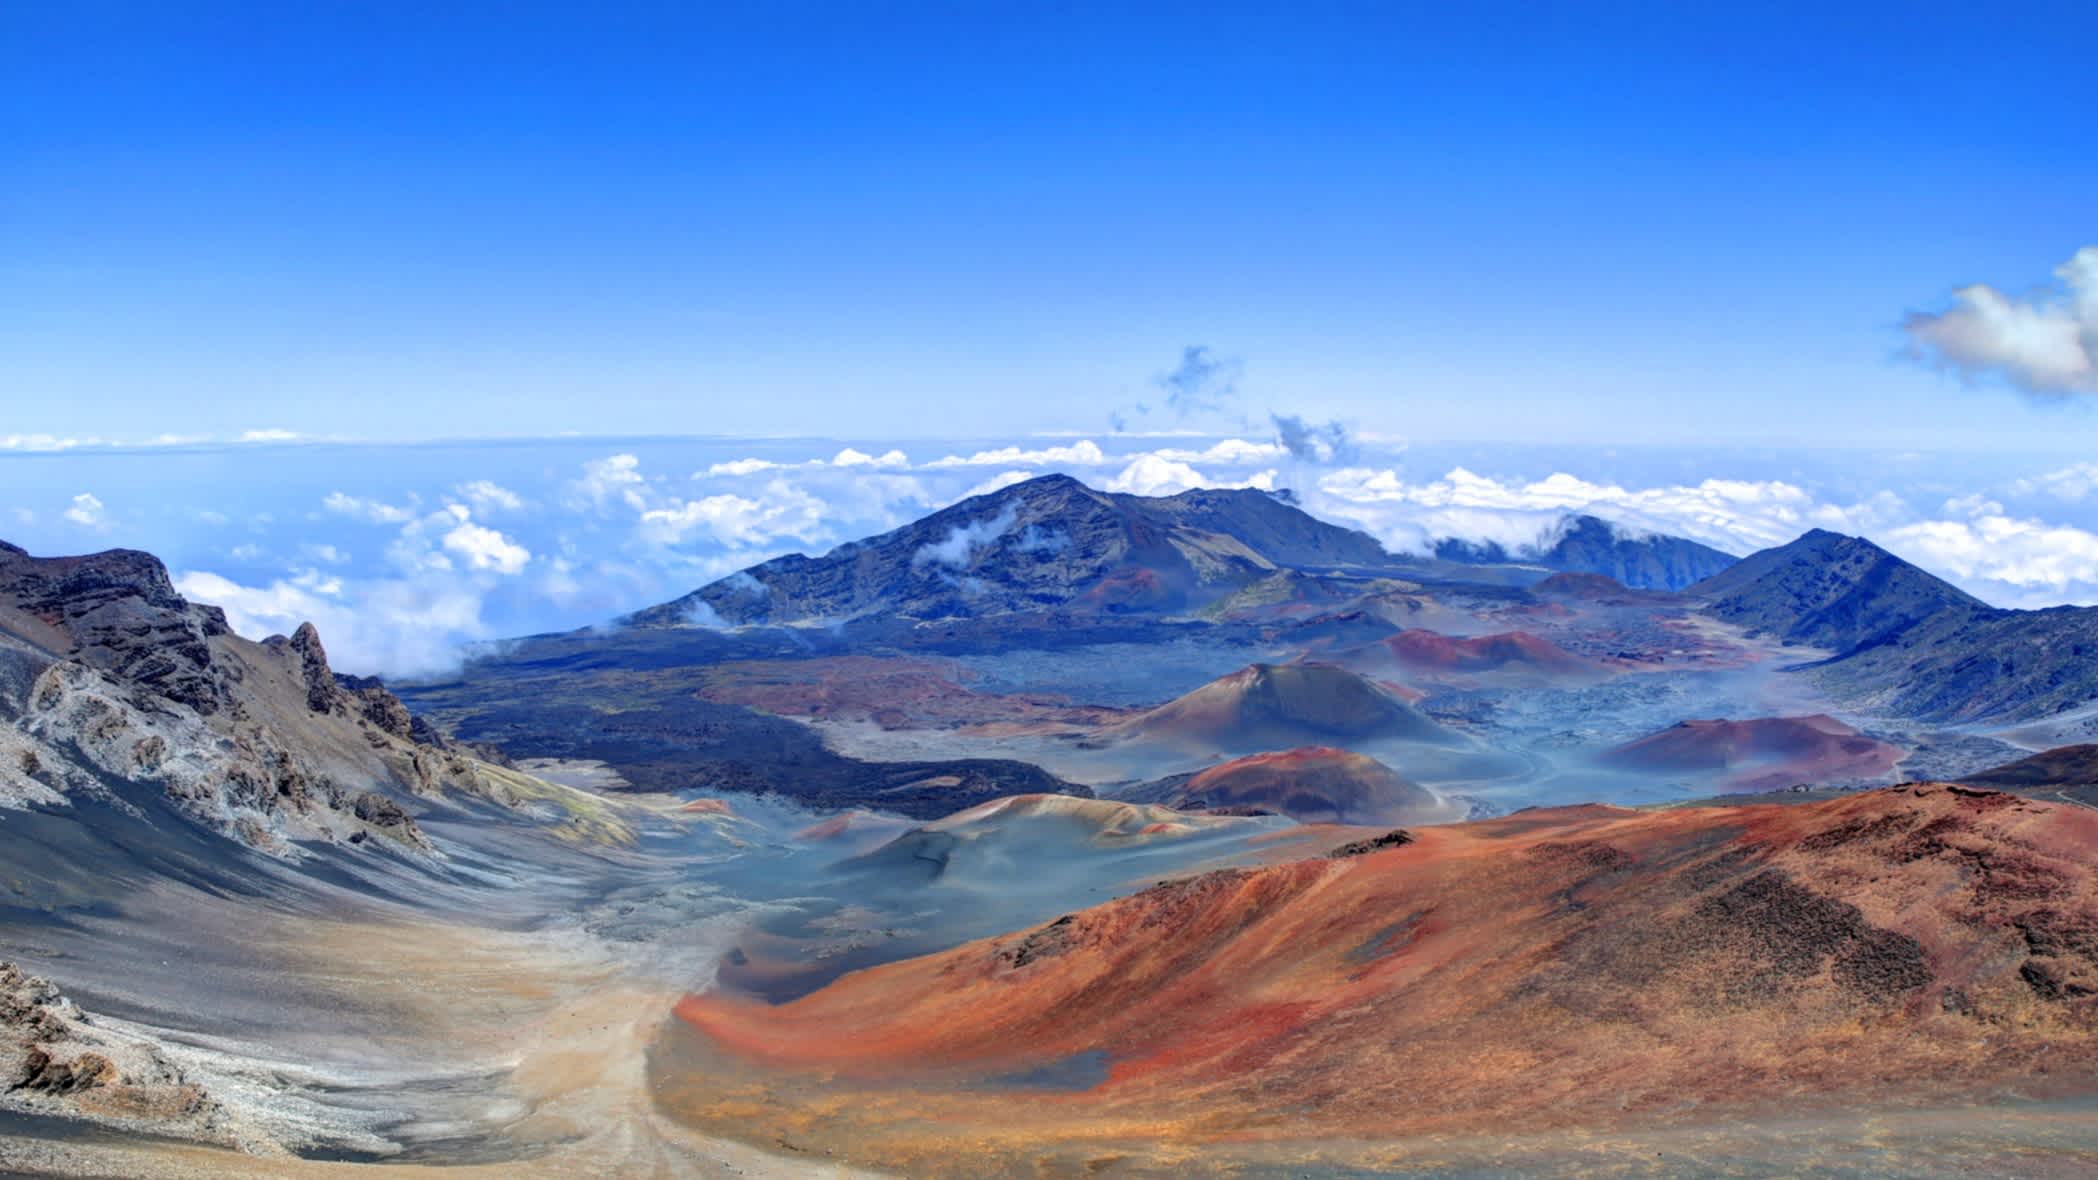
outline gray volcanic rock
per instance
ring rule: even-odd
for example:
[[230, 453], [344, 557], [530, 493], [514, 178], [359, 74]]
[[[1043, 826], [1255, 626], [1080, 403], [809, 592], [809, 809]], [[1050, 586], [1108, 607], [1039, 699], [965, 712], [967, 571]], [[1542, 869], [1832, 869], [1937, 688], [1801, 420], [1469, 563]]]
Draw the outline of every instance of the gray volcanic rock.
[[889, 533], [844, 545], [821, 557], [787, 556], [741, 571], [672, 602], [638, 612], [627, 621], [642, 626], [833, 622], [879, 614], [929, 620], [1066, 608], [1099, 613], [1170, 612], [1207, 602], [1286, 568], [1381, 568], [1393, 560], [1369, 535], [1319, 521], [1269, 492], [1197, 489], [1166, 498], [1099, 492], [1065, 475], [1047, 475], [967, 500]]
[[283, 1155], [281, 1146], [240, 1125], [220, 1103], [170, 1059], [160, 1045], [142, 1035], [105, 1026], [70, 1001], [52, 984], [0, 961], [0, 1110], [86, 1120], [117, 1128], [237, 1146], [256, 1154]]
[[310, 625], [256, 644], [231, 633], [217, 608], [189, 603], [175, 591], [164, 567], [148, 554], [125, 550], [76, 557], [34, 558], [15, 546], [0, 547], [0, 807], [64, 807], [77, 796], [135, 810], [125, 795], [139, 785], [154, 788], [187, 819], [273, 856], [299, 857], [301, 843], [364, 844], [367, 840], [420, 855], [434, 850], [404, 802], [454, 792], [515, 803], [523, 776], [490, 768], [464, 751], [415, 741], [407, 709], [376, 681], [346, 687], [331, 671], [319, 635]]
[[1704, 600], [1709, 614], [1758, 634], [1774, 634], [1785, 641], [1830, 649], [1841, 654], [1898, 634], [1923, 622], [1954, 617], [1969, 619], [1997, 614], [1994, 608], [1885, 551], [1870, 541], [1817, 529], [1784, 546], [1757, 552], [1727, 571], [1690, 587], [1689, 594]]
[[1687, 591], [1713, 616], [1755, 632], [1833, 652], [1814, 672], [1827, 687], [1890, 715], [1933, 721], [2020, 720], [2047, 716], [2098, 702], [2098, 608], [2063, 607], [2029, 611], [1995, 608], [1862, 539], [1814, 529], [1788, 545], [1758, 553]]
[[1737, 558], [1687, 538], [1631, 532], [1592, 515], [1569, 516], [1537, 543], [1511, 551], [1499, 543], [1449, 538], [1436, 543], [1433, 555], [1439, 559], [1469, 564], [1530, 564], [1568, 573], [1603, 575], [1633, 589], [1679, 590], [1733, 567]]

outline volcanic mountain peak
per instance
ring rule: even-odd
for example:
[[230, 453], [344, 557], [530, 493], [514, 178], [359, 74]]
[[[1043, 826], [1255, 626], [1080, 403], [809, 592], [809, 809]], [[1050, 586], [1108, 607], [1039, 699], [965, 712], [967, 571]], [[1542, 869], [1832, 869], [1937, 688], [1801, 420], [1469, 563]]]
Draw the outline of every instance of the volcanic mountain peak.
[[1325, 663], [1265, 664], [1253, 664], [1110, 728], [1119, 737], [1183, 742], [1217, 749], [1252, 752], [1292, 746], [1330, 744], [1335, 740], [1405, 740], [1453, 743], [1457, 737], [1376, 683], [1337, 665]]
[[1146, 788], [1141, 797], [1178, 809], [1220, 812], [1271, 811], [1305, 823], [1377, 824], [1394, 825], [1442, 822], [1462, 817], [1463, 808], [1408, 780], [1375, 758], [1326, 745], [1247, 755], [1189, 775], [1177, 776]]
[[1379, 567], [1392, 560], [1370, 536], [1317, 520], [1271, 493], [1250, 489], [1197, 489], [1162, 498], [1100, 492], [1066, 475], [1047, 475], [968, 499], [890, 532], [841, 546], [820, 558], [793, 554], [731, 575], [675, 601], [637, 613], [628, 621], [643, 625], [790, 623], [848, 620], [877, 614], [925, 620], [1059, 609], [1104, 612], [1173, 610], [1215, 598], [1286, 567]]
[[1995, 609], [1866, 540], [1815, 528], [1787, 545], [1754, 553], [1730, 569], [1690, 587], [1688, 593], [1705, 601], [1708, 613], [1757, 633], [1773, 634], [1787, 642], [1829, 648], [1840, 654], [1889, 639], [1918, 624], [1952, 612], [1965, 619], [1993, 615]]
[[1566, 516], [1534, 542], [1511, 549], [1498, 542], [1447, 538], [1435, 543], [1434, 555], [1443, 560], [1474, 564], [1527, 563], [1563, 572], [1601, 574], [1636, 589], [1678, 590], [1729, 568], [1737, 560], [1730, 555], [1686, 538], [1638, 532], [1590, 514]]

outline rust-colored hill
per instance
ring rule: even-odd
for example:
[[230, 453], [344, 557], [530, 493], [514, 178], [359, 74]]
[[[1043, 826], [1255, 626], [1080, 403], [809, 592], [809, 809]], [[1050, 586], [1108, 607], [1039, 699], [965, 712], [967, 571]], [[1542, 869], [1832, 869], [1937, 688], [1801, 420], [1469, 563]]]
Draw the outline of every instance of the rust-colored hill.
[[1613, 767], [1654, 773], [1721, 772], [1720, 785], [1733, 790], [1772, 790], [1795, 784], [1878, 778], [1891, 772], [1905, 754], [1901, 749], [1863, 734], [1826, 714], [1778, 718], [1689, 720], [1605, 752], [1599, 760]]
[[1374, 651], [1407, 673], [1432, 675], [1478, 675], [1494, 673], [1525, 675], [1546, 680], [1607, 676], [1608, 669], [1572, 653], [1549, 640], [1529, 632], [1515, 631], [1476, 636], [1452, 636], [1417, 627], [1400, 631], [1374, 645]]
[[1253, 664], [1102, 731], [1109, 740], [1145, 740], [1208, 750], [1249, 753], [1296, 746], [1375, 741], [1418, 741], [1461, 745], [1461, 740], [1388, 690], [1347, 669], [1329, 663]]
[[821, 1147], [920, 1174], [1148, 1159], [1156, 1171], [1194, 1151], [1291, 1141], [1345, 1157], [1352, 1143], [1580, 1129], [1593, 1133], [1825, 1111], [2098, 1092], [2098, 813], [1999, 793], [1928, 784], [1801, 804], [1632, 811], [1588, 806], [1422, 830], [1385, 851], [1179, 879], [1026, 931], [856, 973], [784, 1007], [694, 995], [678, 1007], [690, 1033], [666, 1050], [657, 1089], [669, 1112], [725, 1133]]
[[1172, 781], [1157, 795], [1146, 795], [1145, 800], [1181, 810], [1236, 811], [1270, 811], [1303, 822], [1394, 826], [1460, 819], [1464, 810], [1371, 757], [1331, 747], [1302, 747], [1291, 750], [1248, 755]]

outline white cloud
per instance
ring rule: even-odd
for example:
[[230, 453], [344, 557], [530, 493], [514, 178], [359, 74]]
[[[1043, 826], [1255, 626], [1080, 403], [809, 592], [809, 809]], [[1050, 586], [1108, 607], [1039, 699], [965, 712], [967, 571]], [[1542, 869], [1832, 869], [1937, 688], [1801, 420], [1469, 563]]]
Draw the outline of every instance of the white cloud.
[[720, 494], [692, 500], [672, 500], [660, 507], [646, 509], [640, 514], [639, 530], [644, 539], [659, 545], [678, 545], [696, 536], [706, 536], [721, 544], [739, 547], [760, 545], [784, 536], [812, 541], [827, 512], [824, 502], [782, 479], [774, 479], [756, 494], [759, 499], [735, 494]]
[[335, 491], [327, 494], [323, 499], [323, 507], [331, 513], [363, 520], [375, 524], [402, 524], [414, 519], [414, 513], [411, 509], [388, 504], [377, 500], [358, 497]]
[[648, 506], [642, 492], [646, 482], [639, 469], [638, 456], [623, 453], [585, 462], [583, 475], [572, 485], [588, 505], [601, 506], [611, 500], [616, 500], [640, 511]]
[[455, 579], [375, 580], [346, 586], [332, 580], [277, 579], [260, 586], [247, 586], [210, 571], [181, 572], [174, 581], [179, 592], [192, 600], [221, 606], [235, 632], [252, 639], [290, 633], [302, 622], [312, 621], [321, 632], [333, 668], [354, 674], [423, 675], [439, 673], [457, 666], [461, 644], [485, 637], [481, 613], [482, 593], [475, 585]]
[[1251, 464], [1271, 462], [1287, 454], [1285, 447], [1276, 442], [1256, 442], [1230, 437], [1201, 450], [1170, 448], [1159, 449], [1149, 453], [1165, 460], [1194, 464], [1227, 465]]
[[497, 572], [506, 575], [514, 575], [522, 571], [531, 558], [530, 551], [497, 531], [461, 518], [457, 524], [444, 534], [441, 543], [444, 549], [462, 558], [471, 569]]
[[924, 465], [933, 469], [976, 466], [1028, 466], [1037, 467], [1057, 465], [1104, 466], [1112, 461], [1093, 441], [1083, 440], [1074, 444], [1033, 449], [1010, 446], [994, 450], [980, 451], [968, 456], [949, 455]]
[[948, 534], [942, 541], [925, 543], [912, 555], [911, 564], [915, 571], [932, 564], [957, 569], [966, 568], [976, 556], [1011, 528], [1016, 518], [1016, 506], [1009, 501], [996, 516], [951, 527]]
[[2015, 481], [2010, 490], [2017, 495], [2046, 494], [2068, 502], [2080, 502], [2098, 488], [2098, 463], [2081, 462], [2034, 477]]
[[244, 443], [262, 443], [294, 441], [302, 437], [298, 432], [275, 428], [245, 430], [239, 435], [237, 441]]
[[1164, 495], [1208, 484], [1208, 479], [1188, 464], [1163, 458], [1153, 453], [1137, 457], [1107, 483], [1106, 490], [1146, 496]]
[[1002, 472], [973, 486], [956, 498], [957, 501], [991, 493], [1026, 481], [1035, 477], [1035, 472], [1015, 469]]
[[1347, 468], [1325, 474], [1304, 496], [1311, 510], [1362, 526], [1394, 550], [1421, 551], [1438, 538], [1455, 537], [1495, 541], [1511, 546], [1530, 543], [1568, 513], [1593, 513], [1635, 530], [1683, 536], [1736, 554], [1780, 544], [1815, 526], [1855, 534], [1913, 517], [1903, 502], [1885, 492], [1846, 507], [1824, 502], [1802, 487], [1787, 482], [1720, 479], [1636, 489], [1588, 481], [1562, 472], [1534, 481], [1503, 481], [1458, 467], [1427, 483], [1409, 483], [1395, 469]]
[[831, 461], [832, 467], [871, 467], [894, 468], [908, 467], [909, 463], [907, 455], [900, 450], [892, 449], [879, 456], [871, 455], [848, 446], [839, 451]]
[[524, 509], [524, 500], [516, 493], [485, 478], [460, 484], [453, 491], [476, 512], [484, 516], [500, 512], [515, 512]]
[[1276, 473], [1271, 470], [1263, 471], [1243, 480], [1222, 480], [1209, 477], [1186, 463], [1165, 458], [1157, 453], [1147, 453], [1136, 457], [1105, 484], [1106, 490], [1145, 496], [1164, 496], [1199, 487], [1216, 488], [1258, 488], [1271, 491], [1275, 486]]
[[2036, 605], [2058, 603], [2066, 593], [2081, 591], [2086, 597], [2098, 581], [2098, 535], [2076, 527], [2010, 517], [1996, 503], [1963, 503], [1972, 512], [1967, 519], [1923, 521], [1892, 529], [1885, 535], [1888, 545], [1922, 564], [1970, 585], [1979, 580], [2012, 588], [2012, 599]]
[[80, 493], [72, 497], [70, 505], [63, 513], [64, 518], [83, 527], [99, 530], [109, 527], [105, 506], [93, 493]]
[[0, 435], [0, 450], [12, 450], [36, 452], [64, 451], [85, 445], [95, 445], [98, 440], [55, 436], [47, 434]]
[[2098, 393], [2098, 246], [2085, 246], [2054, 272], [2055, 285], [2022, 299], [1982, 283], [1954, 291], [1952, 307], [1940, 312], [1911, 314], [1903, 325], [1919, 354], [1971, 380], [1993, 375], [2027, 392], [2043, 394]]
[[733, 476], [742, 477], [765, 471], [779, 469], [784, 465], [773, 461], [757, 458], [743, 458], [711, 464], [702, 475], [706, 477]]

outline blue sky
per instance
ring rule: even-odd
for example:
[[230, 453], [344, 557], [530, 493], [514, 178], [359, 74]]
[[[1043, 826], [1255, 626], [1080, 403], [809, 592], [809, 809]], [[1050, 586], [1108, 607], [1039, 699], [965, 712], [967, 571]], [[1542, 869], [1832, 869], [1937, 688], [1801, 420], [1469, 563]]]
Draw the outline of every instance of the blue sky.
[[[12, 5], [0, 17], [0, 381], [5, 435], [133, 439], [274, 430], [368, 439], [584, 434], [823, 435], [906, 438], [1185, 428], [1239, 434], [1275, 409], [1341, 419], [1375, 437], [1523, 442], [1841, 445], [2040, 451], [2086, 449], [2093, 427], [2087, 397], [2022, 398], [1978, 362], [1979, 386], [1903, 357], [1905, 314], [1946, 308], [1960, 285], [1984, 281], [2018, 298], [2098, 236], [2089, 59], [2098, 13], [2091, 5], [1708, 6], [470, 5], [81, 5]], [[1195, 344], [1236, 365], [1236, 397], [1200, 414], [1167, 411], [1154, 381]], [[1963, 335], [1953, 359], [1997, 356]]]
[[[1202, 483], [1290, 487], [1314, 510], [1408, 549], [1445, 534], [1525, 541], [1574, 510], [1747, 552], [1817, 526], [1864, 534], [1999, 604], [2098, 601], [2098, 173], [2090, 63], [2098, 6], [1736, 5], [128, 4], [0, 5], [0, 534], [41, 553], [127, 545], [162, 553], [192, 597], [222, 603], [251, 635], [316, 620], [349, 671], [430, 673], [475, 641], [600, 621], [783, 551], [823, 549], [1029, 474], [1062, 469], [1100, 486], [1154, 494]], [[1290, 452], [1275, 415], [1302, 416], [1311, 440]]]

